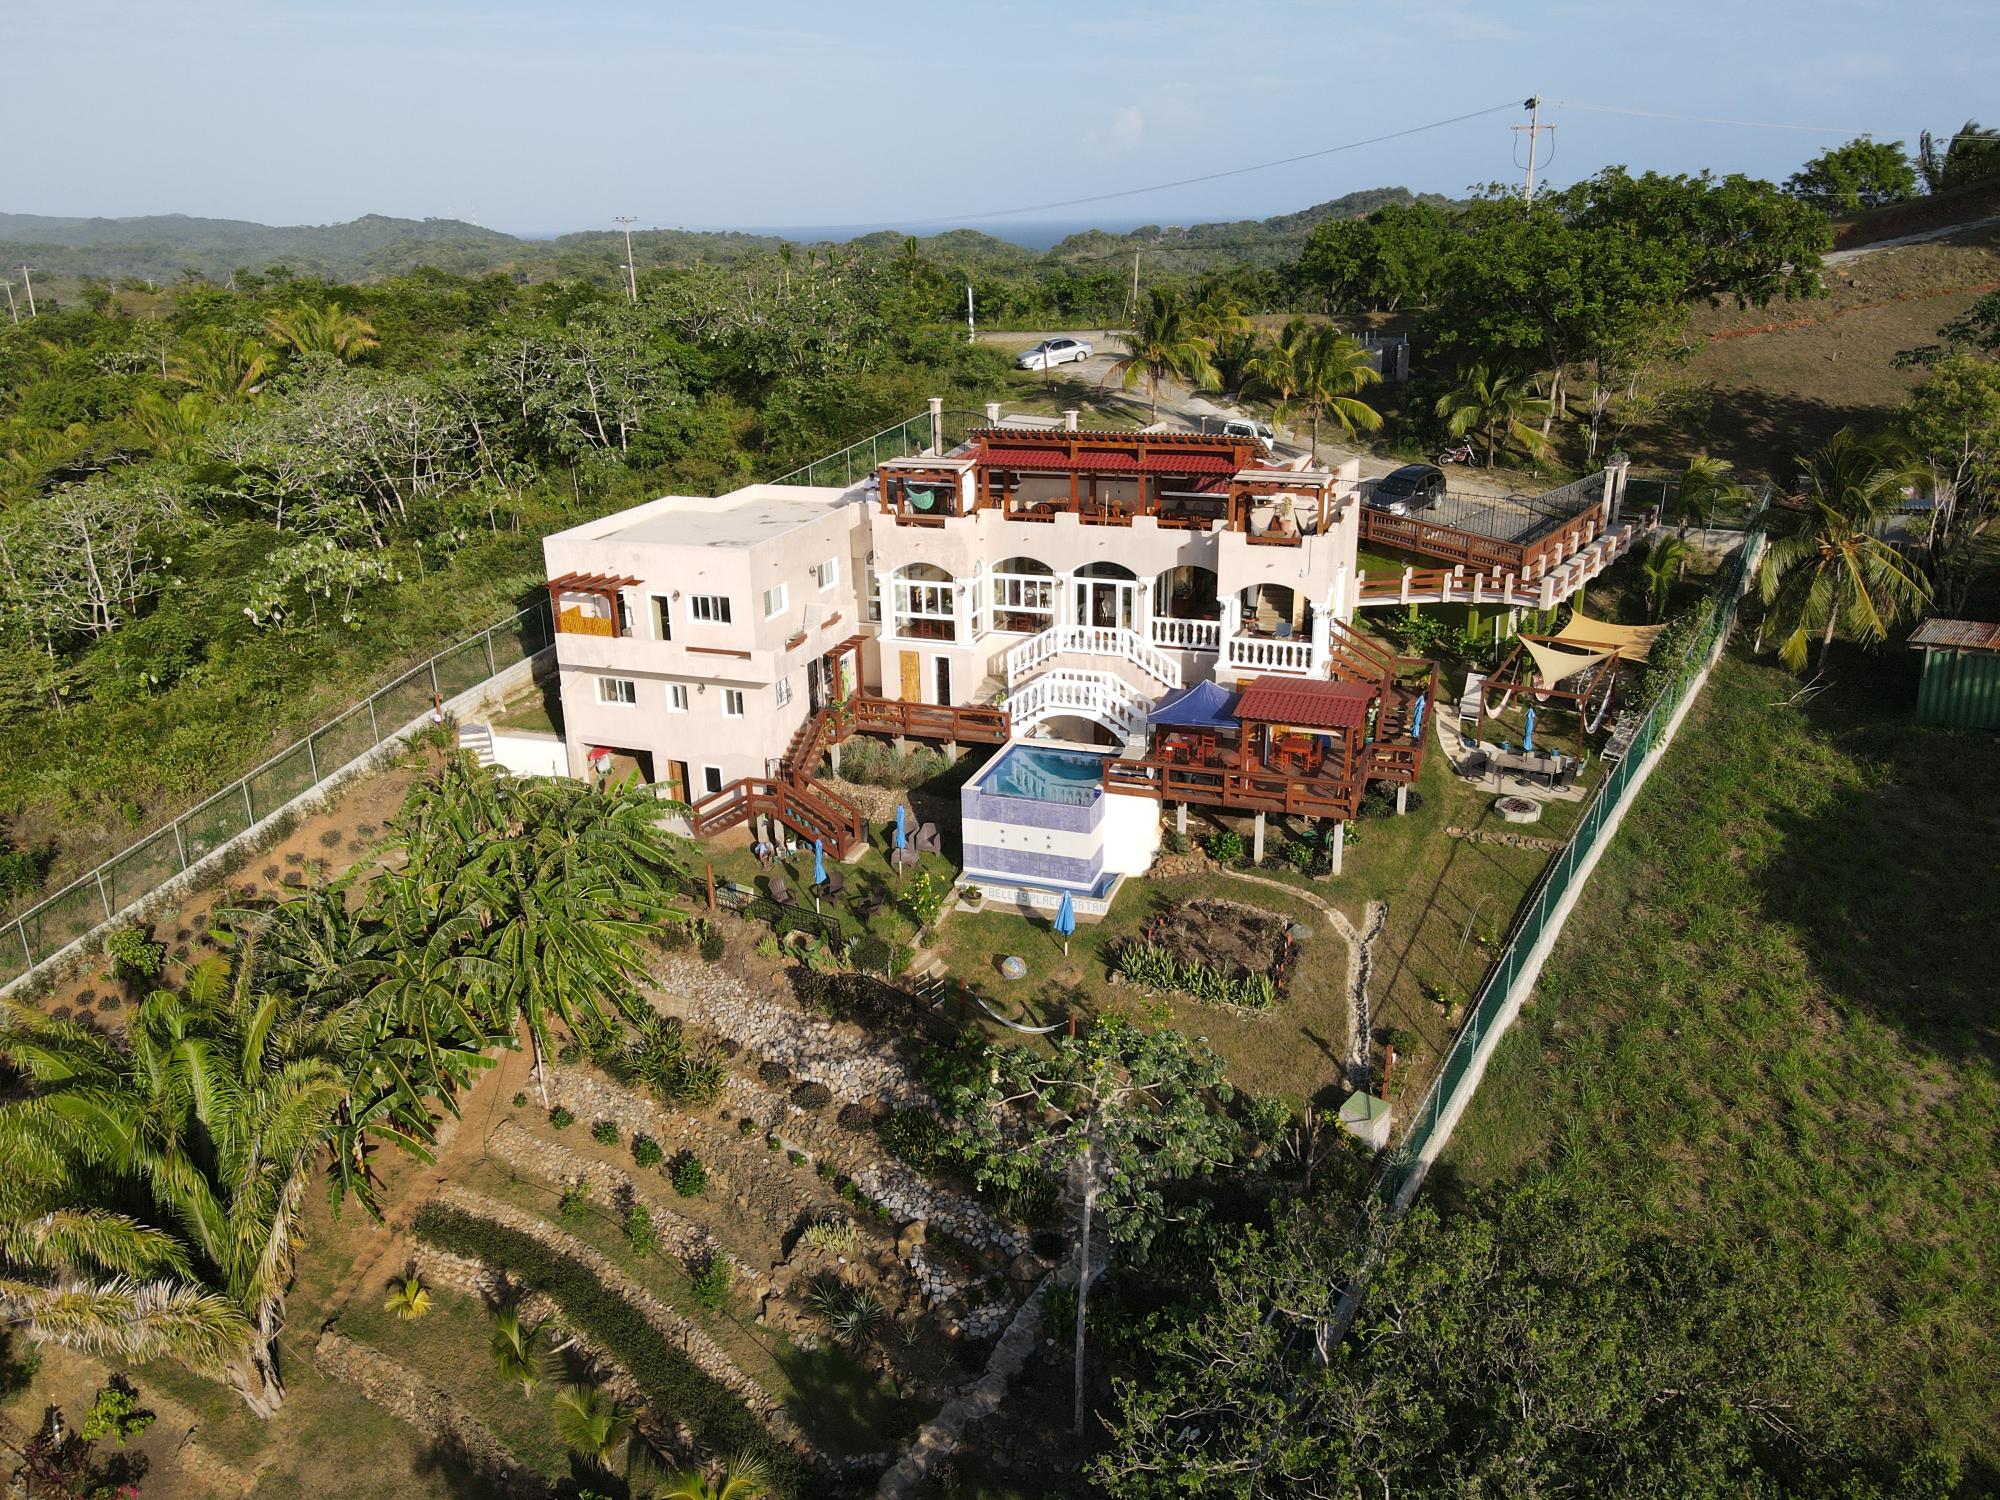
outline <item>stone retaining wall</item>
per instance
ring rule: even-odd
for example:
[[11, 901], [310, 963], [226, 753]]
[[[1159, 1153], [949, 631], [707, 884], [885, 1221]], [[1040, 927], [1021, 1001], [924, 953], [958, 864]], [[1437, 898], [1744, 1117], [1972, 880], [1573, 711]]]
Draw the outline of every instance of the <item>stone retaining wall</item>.
[[388, 1356], [329, 1330], [315, 1343], [312, 1358], [316, 1372], [356, 1388], [367, 1399], [419, 1431], [494, 1487], [492, 1492], [516, 1500], [543, 1500], [550, 1492], [544, 1480], [518, 1463], [511, 1452], [484, 1423], [464, 1409], [450, 1394]]

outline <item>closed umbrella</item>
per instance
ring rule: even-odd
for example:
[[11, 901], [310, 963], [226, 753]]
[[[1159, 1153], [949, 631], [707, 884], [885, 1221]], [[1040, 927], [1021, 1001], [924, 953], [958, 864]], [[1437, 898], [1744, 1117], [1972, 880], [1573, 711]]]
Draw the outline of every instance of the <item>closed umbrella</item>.
[[906, 810], [903, 804], [898, 803], [896, 810], [896, 817], [894, 835], [894, 848], [899, 849], [904, 848], [906, 843]]
[[815, 911], [819, 911], [818, 887], [824, 884], [827, 878], [823, 858], [823, 841], [816, 838], [813, 845], [814, 852], [813, 881], [815, 888]]
[[1536, 718], [1536, 709], [1531, 706], [1526, 709], [1523, 748], [1523, 753], [1532, 753]]
[[1421, 731], [1427, 700], [1427, 694], [1420, 694], [1416, 699], [1414, 704], [1411, 723], [1411, 733], [1413, 741], [1419, 740], [1421, 736]]
[[1068, 940], [1077, 927], [1074, 907], [1071, 894], [1064, 890], [1054, 922], [1054, 929], [1063, 939], [1063, 949], [1066, 957], [1068, 952]]

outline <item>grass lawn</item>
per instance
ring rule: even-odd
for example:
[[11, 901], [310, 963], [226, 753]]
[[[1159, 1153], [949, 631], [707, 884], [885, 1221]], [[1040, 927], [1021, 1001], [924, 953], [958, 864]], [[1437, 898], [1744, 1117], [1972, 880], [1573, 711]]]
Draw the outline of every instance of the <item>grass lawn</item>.
[[[780, 1331], [755, 1324], [741, 1299], [722, 1312], [710, 1312], [693, 1302], [687, 1273], [677, 1258], [657, 1252], [636, 1257], [625, 1238], [619, 1214], [608, 1201], [595, 1202], [581, 1223], [559, 1226], [618, 1265], [679, 1314], [702, 1328], [744, 1373], [777, 1398], [814, 1439], [837, 1453], [876, 1452], [908, 1435], [929, 1412], [904, 1400], [863, 1366], [836, 1349], [802, 1350]], [[466, 1187], [555, 1221], [560, 1191], [552, 1185], [514, 1173], [490, 1161], [483, 1161], [464, 1178]]]
[[[913, 943], [917, 925], [898, 903], [899, 896], [920, 873], [928, 871], [947, 882], [956, 878], [959, 868], [941, 855], [923, 854], [915, 871], [898, 874], [888, 864], [887, 849], [893, 838], [893, 826], [870, 826], [868, 851], [853, 863], [842, 863], [829, 855], [824, 859], [828, 872], [840, 871], [847, 884], [841, 901], [820, 900], [821, 914], [838, 917], [846, 941], [872, 934], [893, 945]], [[808, 847], [764, 870], [746, 844], [733, 840], [704, 842], [694, 871], [699, 879], [703, 860], [712, 866], [718, 886], [727, 882], [767, 896], [771, 874], [780, 875], [789, 885], [792, 904], [810, 908], [815, 904], [812, 891], [813, 854]], [[880, 898], [886, 903], [881, 913], [864, 920], [859, 909], [864, 900]]]
[[1837, 651], [1833, 686], [1800, 706], [1797, 679], [1734, 654], [1724, 660], [1600, 866], [1519, 1025], [1505, 1041], [1432, 1182], [1444, 1197], [1546, 1170], [1605, 1193], [1662, 1234], [1726, 1236], [1760, 1246], [1760, 1270], [1817, 1298], [1850, 1354], [1836, 1373], [1896, 1432], [1921, 1422], [1984, 1465], [2000, 1465], [2000, 1161], [1994, 1142], [2000, 1099], [1992, 946], [2000, 921], [1994, 850], [2000, 847], [2000, 740], [1914, 722], [1916, 661], [1892, 648], [1868, 657]]

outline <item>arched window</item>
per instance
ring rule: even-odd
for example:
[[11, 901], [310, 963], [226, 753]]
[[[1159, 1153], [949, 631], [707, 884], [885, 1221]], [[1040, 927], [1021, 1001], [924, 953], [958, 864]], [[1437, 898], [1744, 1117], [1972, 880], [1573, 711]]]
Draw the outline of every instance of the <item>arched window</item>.
[[1001, 632], [1025, 634], [1036, 633], [1054, 624], [1056, 608], [1054, 569], [1036, 559], [1017, 555], [997, 564], [989, 576], [994, 629]]
[[949, 641], [956, 640], [955, 582], [947, 571], [929, 563], [911, 563], [898, 570], [892, 581], [894, 633], [899, 637]]

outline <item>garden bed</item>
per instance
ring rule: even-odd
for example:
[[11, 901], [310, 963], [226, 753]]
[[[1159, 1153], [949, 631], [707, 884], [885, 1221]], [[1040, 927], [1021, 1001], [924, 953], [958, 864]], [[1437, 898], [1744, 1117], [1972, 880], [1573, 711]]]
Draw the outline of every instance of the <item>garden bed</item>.
[[1290, 919], [1276, 912], [1225, 899], [1198, 898], [1174, 902], [1147, 919], [1138, 934], [1122, 943], [1115, 953], [1116, 970], [1128, 980], [1151, 990], [1182, 992], [1203, 1000], [1259, 1012], [1272, 1007], [1284, 992], [1294, 970], [1298, 951]]

